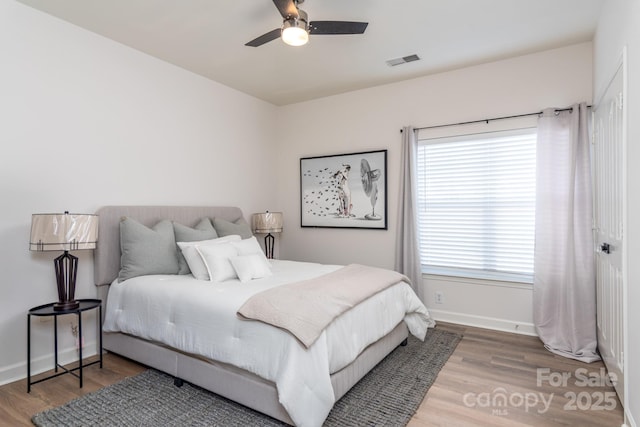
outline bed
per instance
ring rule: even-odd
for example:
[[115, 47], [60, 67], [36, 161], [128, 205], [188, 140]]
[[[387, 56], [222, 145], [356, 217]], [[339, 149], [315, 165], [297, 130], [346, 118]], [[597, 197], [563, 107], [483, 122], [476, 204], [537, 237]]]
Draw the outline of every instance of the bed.
[[[287, 277], [290, 283], [335, 271], [340, 267], [285, 261], [272, 261], [273, 275], [246, 283], [233, 280], [214, 284], [197, 280], [191, 275], [153, 275], [136, 277], [117, 283], [121, 267], [120, 220], [130, 218], [147, 227], [151, 227], [163, 220], [169, 220], [187, 227], [193, 227], [204, 218], [216, 218], [232, 223], [243, 222], [243, 214], [239, 208], [227, 207], [106, 206], [97, 211], [100, 218], [99, 240], [94, 256], [94, 273], [100, 296], [106, 301], [104, 343], [105, 349], [170, 374], [179, 381], [187, 381], [292, 425], [321, 425], [332, 405], [380, 361], [407, 338], [409, 331], [423, 337], [427, 327], [433, 324], [426, 310], [406, 284], [400, 283], [376, 294], [375, 298], [395, 298], [392, 304], [370, 298], [341, 315], [307, 348], [288, 332], [254, 320], [243, 320], [235, 312], [246, 298], [264, 287], [278, 287], [280, 277]], [[219, 308], [225, 317], [207, 324], [204, 315], [181, 325], [182, 319], [195, 306], [215, 306], [224, 293], [233, 297]], [[158, 314], [151, 314], [134, 307], [133, 300], [147, 301], [156, 298], [149, 306], [159, 306]], [[374, 315], [382, 304], [392, 306], [393, 316]], [[383, 324], [384, 335], [378, 338], [370, 325], [374, 320]], [[214, 334], [226, 328], [233, 331], [229, 337], [221, 338]], [[205, 293], [196, 297], [189, 296], [192, 288]], [[277, 346], [268, 352], [259, 350], [261, 345]], [[398, 322], [396, 310], [408, 311]], [[367, 326], [357, 331], [352, 327], [359, 322]], [[130, 328], [122, 319], [136, 319]], [[164, 319], [171, 310], [171, 318], [164, 323], [156, 319]], [[313, 368], [305, 368], [305, 363], [314, 363]]]

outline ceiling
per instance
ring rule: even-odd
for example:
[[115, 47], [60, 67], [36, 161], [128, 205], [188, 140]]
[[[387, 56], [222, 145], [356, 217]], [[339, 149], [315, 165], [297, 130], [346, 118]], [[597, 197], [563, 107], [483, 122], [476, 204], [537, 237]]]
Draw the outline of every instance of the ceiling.
[[[370, 22], [363, 35], [311, 36], [309, 44], [301, 47], [287, 46], [279, 39], [257, 48], [243, 46], [246, 42], [281, 25], [282, 18], [270, 0], [18, 0], [23, 3], [131, 47], [276, 105], [284, 105], [544, 50], [592, 40], [603, 0], [308, 0], [300, 6], [309, 14], [309, 20], [341, 20]], [[417, 53], [421, 60], [391, 67], [385, 61]]]

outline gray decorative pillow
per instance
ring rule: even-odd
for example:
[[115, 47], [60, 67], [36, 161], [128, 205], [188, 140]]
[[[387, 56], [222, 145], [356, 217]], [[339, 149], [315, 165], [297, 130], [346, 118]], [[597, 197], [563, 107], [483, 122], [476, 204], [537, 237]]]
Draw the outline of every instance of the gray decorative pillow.
[[132, 219], [127, 217], [120, 222], [121, 260], [121, 269], [118, 277], [120, 282], [137, 276], [157, 274], [178, 274], [178, 257], [173, 226], [170, 220], [164, 220], [149, 228]]
[[[217, 238], [219, 236], [208, 218], [204, 218], [193, 228], [191, 228], [175, 222], [173, 224], [176, 242], [187, 242], [208, 240]], [[177, 249], [179, 269], [177, 273], [183, 275], [191, 273], [188, 264], [181, 251], [182, 250]]]
[[218, 218], [213, 218], [213, 225], [219, 237], [223, 237], [229, 235], [240, 235], [244, 239], [251, 238], [253, 234], [250, 226], [244, 218], [241, 218], [234, 223]]

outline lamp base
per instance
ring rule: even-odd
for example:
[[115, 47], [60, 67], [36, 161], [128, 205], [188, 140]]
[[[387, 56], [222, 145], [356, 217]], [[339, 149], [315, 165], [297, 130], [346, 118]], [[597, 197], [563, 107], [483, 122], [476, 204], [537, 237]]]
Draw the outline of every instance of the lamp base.
[[78, 301], [61, 301], [63, 302], [58, 302], [53, 305], [53, 310], [56, 311], [63, 311], [77, 309], [80, 305]]
[[65, 251], [64, 254], [58, 257], [54, 261], [54, 263], [58, 293], [58, 302], [55, 303], [53, 309], [56, 311], [73, 310], [79, 307], [79, 302], [75, 300], [75, 291], [77, 272], [78, 258]]
[[275, 239], [273, 235], [269, 232], [265, 238], [265, 247], [266, 257], [269, 259], [273, 259], [274, 255], [274, 243]]

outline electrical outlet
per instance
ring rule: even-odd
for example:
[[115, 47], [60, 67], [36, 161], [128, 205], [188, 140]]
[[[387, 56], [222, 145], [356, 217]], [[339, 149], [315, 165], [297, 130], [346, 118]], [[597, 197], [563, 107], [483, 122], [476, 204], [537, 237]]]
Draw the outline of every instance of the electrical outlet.
[[439, 291], [438, 291], [436, 292], [435, 293], [435, 303], [438, 304], [443, 304], [444, 302], [444, 297], [443, 292]]
[[78, 326], [73, 323], [70, 324], [70, 325], [72, 336], [77, 338], [78, 332]]

